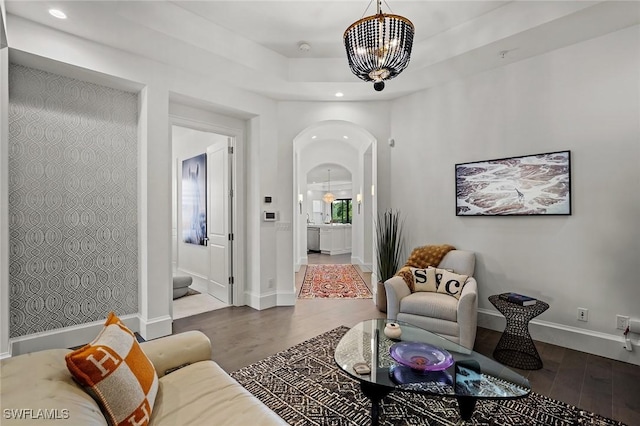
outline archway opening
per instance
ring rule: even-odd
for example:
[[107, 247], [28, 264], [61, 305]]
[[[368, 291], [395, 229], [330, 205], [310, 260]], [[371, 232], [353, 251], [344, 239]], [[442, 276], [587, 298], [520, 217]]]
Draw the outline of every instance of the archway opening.
[[[308, 265], [308, 231], [307, 212], [310, 220], [314, 224], [320, 220], [324, 223], [327, 219], [330, 208], [318, 203], [318, 192], [314, 193], [314, 176], [318, 176], [315, 185], [321, 184], [324, 175], [324, 185], [326, 189], [327, 169], [333, 168], [340, 173], [337, 177], [346, 187], [347, 172], [351, 176], [349, 184], [350, 198], [352, 204], [350, 262], [365, 271], [372, 271], [373, 249], [373, 218], [376, 217], [377, 205], [374, 190], [377, 180], [376, 155], [376, 140], [370, 132], [358, 125], [350, 122], [338, 120], [330, 120], [316, 123], [308, 127], [297, 135], [293, 142], [294, 150], [294, 176], [293, 253], [294, 274], [304, 265]], [[332, 171], [332, 192], [341, 188], [334, 186], [334, 172]]]

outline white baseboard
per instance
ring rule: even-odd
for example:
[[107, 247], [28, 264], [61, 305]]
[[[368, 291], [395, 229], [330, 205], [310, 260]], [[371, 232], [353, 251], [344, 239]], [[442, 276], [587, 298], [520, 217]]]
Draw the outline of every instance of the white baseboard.
[[277, 298], [277, 306], [295, 306], [297, 299], [297, 293], [294, 291], [287, 293], [278, 293]]
[[352, 255], [350, 260], [351, 264], [356, 265], [360, 267], [364, 270], [363, 268], [364, 268], [363, 264], [364, 264], [363, 260], [358, 256], [354, 256]]
[[336, 249], [334, 250], [321, 250], [321, 254], [336, 255], [347, 254], [351, 253], [351, 249]]
[[145, 340], [150, 340], [165, 336], [172, 335], [172, 318], [168, 315], [163, 316], [151, 319], [145, 321], [142, 317], [138, 316], [139, 324], [139, 329], [138, 331]]
[[251, 293], [245, 293], [245, 300], [247, 303], [247, 305], [257, 310], [262, 310], [277, 306], [277, 300], [278, 296], [276, 292], [272, 292], [267, 294], [262, 295], [258, 295]]
[[[94, 339], [102, 329], [104, 325], [104, 320], [73, 326], [18, 337], [10, 339], [10, 351], [12, 356], [38, 351], [55, 348], [69, 348], [79, 346], [88, 343]], [[132, 331], [139, 331], [139, 319], [137, 314], [122, 315], [120, 318]]]
[[[1, 358], [54, 348], [70, 348], [83, 345], [95, 339], [104, 326], [104, 320], [93, 322], [19, 337], [10, 339], [10, 353], [0, 355]], [[128, 314], [119, 317], [128, 328], [139, 333], [144, 339], [149, 340], [172, 334], [172, 319], [168, 315], [144, 321], [139, 314]]]
[[[622, 335], [616, 335], [583, 329], [534, 319], [529, 324], [529, 329], [531, 336], [535, 340], [560, 346], [583, 352], [633, 364], [640, 365], [640, 348], [638, 340], [633, 342], [634, 347], [632, 352], [625, 350]], [[502, 315], [494, 311], [483, 309], [478, 309], [478, 326], [502, 332], [507, 322]]]
[[203, 288], [208, 289], [208, 277], [182, 268], [177, 268], [177, 275], [188, 276], [192, 277], [193, 283], [191, 287], [197, 286], [199, 288]]

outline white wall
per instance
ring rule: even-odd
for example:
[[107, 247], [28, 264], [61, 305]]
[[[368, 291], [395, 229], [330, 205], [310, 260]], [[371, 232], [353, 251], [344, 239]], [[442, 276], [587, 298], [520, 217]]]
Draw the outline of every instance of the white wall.
[[[277, 167], [272, 167], [278, 155], [272, 148], [276, 144], [277, 130], [275, 102], [263, 97], [236, 89], [219, 81], [211, 74], [193, 74], [76, 37], [9, 15], [7, 32], [11, 49], [36, 55], [40, 64], [45, 68], [51, 64], [68, 64], [91, 77], [99, 73], [115, 80], [130, 82], [143, 88], [141, 92], [139, 135], [139, 190], [140, 304], [140, 311], [135, 325], [145, 338], [154, 338], [171, 332], [170, 304], [171, 300], [171, 150], [169, 132], [169, 113], [170, 95], [175, 94], [213, 106], [224, 105], [223, 111], [230, 111], [249, 119], [247, 146], [245, 186], [239, 196], [246, 200], [246, 239], [240, 243], [250, 250], [250, 264], [244, 265], [246, 281], [245, 296], [249, 305], [258, 308], [274, 306], [278, 300], [264, 289], [263, 277], [275, 275], [276, 265], [261, 254], [273, 252], [275, 235], [270, 234], [260, 219], [262, 208], [259, 196], [265, 193], [274, 193], [277, 186]], [[65, 345], [64, 338], [48, 339], [46, 345]], [[95, 330], [96, 324], [87, 324], [86, 330]], [[8, 287], [8, 280], [1, 284], [3, 293]], [[68, 336], [73, 333], [62, 329], [59, 334]], [[2, 211], [3, 221], [7, 218]], [[3, 312], [3, 324], [6, 317]]]
[[[479, 283], [481, 322], [497, 328], [501, 326], [487, 297], [505, 291], [522, 292], [548, 302], [550, 306], [532, 329], [539, 339], [640, 364], [639, 352], [629, 353], [623, 350], [621, 332], [615, 329], [616, 313], [640, 318], [640, 288], [637, 284], [640, 255], [640, 105], [640, 69], [639, 30], [637, 26], [500, 68], [395, 101], [392, 107], [392, 133], [397, 143], [391, 154], [391, 203], [405, 214], [410, 247], [427, 244], [449, 243], [459, 248], [473, 250], [477, 255], [476, 277]], [[561, 217], [455, 217], [455, 197], [454, 163], [571, 149], [573, 215]], [[579, 322], [576, 318], [578, 306], [589, 309], [589, 322]]]

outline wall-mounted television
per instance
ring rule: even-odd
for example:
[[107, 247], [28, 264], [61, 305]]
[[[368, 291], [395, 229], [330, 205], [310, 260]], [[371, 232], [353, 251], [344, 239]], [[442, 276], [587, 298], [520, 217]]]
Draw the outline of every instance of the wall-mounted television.
[[570, 151], [563, 151], [498, 159], [455, 164], [456, 190], [456, 216], [502, 216], [525, 215], [571, 215], [571, 182]]

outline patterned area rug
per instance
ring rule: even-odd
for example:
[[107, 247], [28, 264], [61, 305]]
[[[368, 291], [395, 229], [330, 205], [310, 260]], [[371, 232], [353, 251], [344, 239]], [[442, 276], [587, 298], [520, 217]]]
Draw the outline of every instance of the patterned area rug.
[[[362, 395], [358, 382], [350, 378], [335, 365], [333, 355], [335, 347], [348, 328], [339, 327], [233, 373], [233, 377], [291, 425], [301, 426], [314, 425], [343, 426], [370, 425], [370, 402]], [[527, 398], [499, 402], [486, 400], [477, 402], [474, 416], [464, 425], [554, 426], [595, 425], [606, 426], [623, 424], [532, 392]], [[456, 399], [396, 391], [387, 396], [382, 403], [381, 425], [407, 425], [450, 426], [460, 423]]]
[[298, 296], [299, 299], [326, 298], [339, 299], [337, 298], [352, 299], [372, 298], [372, 294], [357, 271], [355, 266], [347, 264], [327, 264], [323, 265], [307, 265], [304, 280]]

